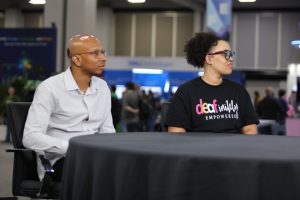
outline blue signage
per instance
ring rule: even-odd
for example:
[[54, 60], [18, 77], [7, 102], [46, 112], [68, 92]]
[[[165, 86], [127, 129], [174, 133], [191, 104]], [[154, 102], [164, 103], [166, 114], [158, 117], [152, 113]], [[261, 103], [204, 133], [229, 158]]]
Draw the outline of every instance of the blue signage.
[[213, 32], [220, 37], [226, 40], [229, 40], [231, 30], [232, 12], [232, 0], [207, 0], [206, 13], [206, 25], [208, 30]]
[[52, 75], [55, 71], [56, 67], [56, 29], [48, 28], [43, 29], [37, 28], [0, 28], [0, 72], [1, 84], [6, 84], [12, 77], [17, 76], [24, 76], [31, 80], [42, 80], [47, 78]]

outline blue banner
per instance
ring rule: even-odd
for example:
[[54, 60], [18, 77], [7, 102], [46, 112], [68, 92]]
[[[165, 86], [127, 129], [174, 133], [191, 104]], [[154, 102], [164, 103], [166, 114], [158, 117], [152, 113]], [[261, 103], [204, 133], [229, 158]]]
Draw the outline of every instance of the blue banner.
[[0, 28], [0, 72], [1, 84], [6, 84], [12, 77], [19, 76], [26, 76], [27, 79], [32, 80], [42, 80], [47, 78], [52, 75], [55, 71], [56, 67], [56, 29], [48, 28], [44, 29], [34, 28]]
[[110, 85], [124, 85], [128, 82], [132, 81], [132, 71], [130, 70], [111, 70], [105, 69], [105, 71], [103, 73], [103, 77], [106, 82]]
[[220, 37], [226, 40], [229, 40], [230, 36], [231, 29], [232, 13], [232, 0], [207, 0], [206, 11], [206, 26], [208, 30], [214, 33]]

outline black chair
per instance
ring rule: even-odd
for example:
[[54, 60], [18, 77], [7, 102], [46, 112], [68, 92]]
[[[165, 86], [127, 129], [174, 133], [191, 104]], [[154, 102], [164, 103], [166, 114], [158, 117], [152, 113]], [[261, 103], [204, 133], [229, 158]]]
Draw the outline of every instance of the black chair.
[[167, 102], [162, 103], [161, 108], [161, 122], [160, 120], [161, 130], [162, 132], [166, 132], [167, 131], [167, 127], [165, 125], [166, 115], [169, 108], [170, 102], [167, 101]]
[[32, 150], [25, 148], [22, 143], [23, 131], [27, 116], [28, 111], [31, 104], [30, 102], [11, 102], [6, 105], [8, 121], [8, 125], [11, 133], [13, 145], [14, 149], [8, 149], [5, 151], [14, 153], [13, 175], [12, 186], [12, 192], [14, 196], [23, 196], [33, 198], [53, 199], [58, 198], [59, 188], [59, 184], [52, 182], [49, 174], [54, 172], [49, 161], [44, 158], [44, 156], [38, 156], [41, 160], [45, 170], [45, 175], [44, 180], [40, 181], [37, 174], [37, 166], [36, 161], [37, 157], [36, 153]]

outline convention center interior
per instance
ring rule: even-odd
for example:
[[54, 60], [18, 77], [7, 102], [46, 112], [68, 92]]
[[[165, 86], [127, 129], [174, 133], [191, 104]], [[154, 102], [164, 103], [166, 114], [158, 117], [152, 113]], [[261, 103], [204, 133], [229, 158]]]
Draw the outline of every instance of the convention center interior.
[[0, 200], [54, 199], [77, 200], [228, 200], [300, 200], [300, 0], [0, 0]]

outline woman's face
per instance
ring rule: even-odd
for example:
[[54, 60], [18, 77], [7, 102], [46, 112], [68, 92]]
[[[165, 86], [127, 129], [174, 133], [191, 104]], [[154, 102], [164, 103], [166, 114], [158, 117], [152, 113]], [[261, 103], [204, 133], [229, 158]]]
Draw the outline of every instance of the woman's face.
[[232, 52], [229, 43], [223, 40], [219, 40], [217, 43], [217, 45], [212, 47], [206, 58], [206, 62], [213, 71], [218, 74], [222, 76], [231, 74], [233, 69], [233, 64], [234, 58], [233, 60], [234, 54], [234, 52]]

